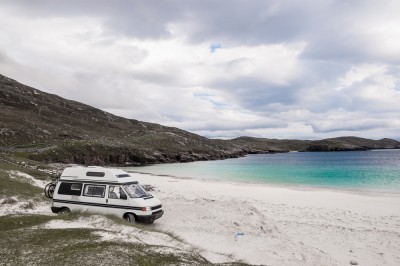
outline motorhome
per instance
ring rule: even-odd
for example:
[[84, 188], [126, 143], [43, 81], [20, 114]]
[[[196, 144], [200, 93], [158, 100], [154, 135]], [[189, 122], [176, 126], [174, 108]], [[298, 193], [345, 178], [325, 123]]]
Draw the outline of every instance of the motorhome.
[[164, 214], [160, 200], [154, 197], [143, 188], [131, 175], [123, 170], [99, 167], [68, 167], [62, 173], [60, 178], [55, 184], [47, 186], [45, 190], [46, 195], [53, 197], [53, 203], [51, 209], [54, 213], [61, 213], [77, 211], [85, 211], [99, 213], [112, 214], [123, 218], [133, 223], [135, 222], [152, 223]]

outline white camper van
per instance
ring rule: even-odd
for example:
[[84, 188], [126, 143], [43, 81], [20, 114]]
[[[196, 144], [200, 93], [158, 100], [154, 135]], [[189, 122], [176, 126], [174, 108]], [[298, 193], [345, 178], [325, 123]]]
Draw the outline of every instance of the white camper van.
[[46, 187], [46, 195], [52, 194], [53, 202], [51, 209], [54, 213], [60, 213], [74, 211], [76, 210], [112, 214], [123, 218], [131, 222], [137, 222], [152, 223], [163, 215], [161, 202], [146, 191], [132, 176], [123, 170], [99, 167], [69, 167], [64, 170], [60, 178], [55, 185]]

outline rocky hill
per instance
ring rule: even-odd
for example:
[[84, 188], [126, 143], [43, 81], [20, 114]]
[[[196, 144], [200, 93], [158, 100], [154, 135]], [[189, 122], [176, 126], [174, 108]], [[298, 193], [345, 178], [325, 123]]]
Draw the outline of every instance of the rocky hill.
[[49, 94], [19, 83], [0, 74], [0, 150], [26, 153], [29, 158], [49, 162], [77, 163], [82, 164], [103, 164], [136, 165], [154, 163], [180, 162], [229, 158], [243, 156], [245, 153], [241, 148], [222, 140], [213, 140], [175, 128], [119, 117], [84, 104], [62, 98], [56, 95]]
[[242, 137], [231, 140], [219, 140], [209, 139], [180, 129], [119, 117], [84, 104], [59, 97], [19, 83], [0, 74], [0, 151], [14, 153], [35, 160], [46, 162], [76, 163], [90, 165], [139, 165], [157, 163], [186, 162], [200, 160], [211, 160], [240, 157], [250, 153], [286, 152], [291, 150], [308, 151], [364, 150], [386, 148], [400, 148], [400, 142], [388, 139], [378, 140], [371, 140], [352, 137], [346, 137], [316, 141], [298, 140], [283, 140]]
[[374, 140], [362, 138], [353, 137], [342, 137], [326, 139], [317, 141], [313, 141], [306, 147], [305, 151], [336, 151], [359, 150], [384, 149], [396, 149], [400, 148], [400, 142], [390, 139], [386, 138], [378, 140]]
[[248, 153], [256, 153], [254, 154], [263, 153], [274, 152], [297, 151], [303, 152], [324, 151], [349, 151], [379, 149], [400, 149], [400, 142], [395, 140], [389, 139], [374, 140], [349, 136], [350, 137], [339, 137], [313, 141], [307, 140], [287, 140], [244, 137], [239, 137], [230, 141], [241, 147]]

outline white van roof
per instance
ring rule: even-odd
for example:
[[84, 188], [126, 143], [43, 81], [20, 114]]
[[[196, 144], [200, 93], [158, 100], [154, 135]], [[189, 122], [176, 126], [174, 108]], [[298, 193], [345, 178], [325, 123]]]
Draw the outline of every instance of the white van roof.
[[79, 166], [75, 167], [71, 167], [65, 168], [61, 175], [60, 180], [83, 181], [103, 182], [108, 183], [123, 183], [138, 182], [130, 174], [122, 170], [118, 169], [108, 168], [94, 166], [84, 167]]

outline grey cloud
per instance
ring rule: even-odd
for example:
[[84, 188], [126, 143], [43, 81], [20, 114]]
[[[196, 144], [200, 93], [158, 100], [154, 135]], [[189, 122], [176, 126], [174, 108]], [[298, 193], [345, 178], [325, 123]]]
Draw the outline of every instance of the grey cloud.
[[315, 11], [312, 5], [306, 5], [302, 2], [294, 1], [254, 1], [250, 2], [245, 0], [221, 1], [197, 1], [191, 6], [189, 20], [187, 24], [187, 30], [191, 32], [190, 39], [195, 42], [207, 40], [226, 41], [234, 44], [239, 41], [248, 45], [255, 45], [267, 42], [274, 43], [288, 42], [301, 39], [306, 28], [312, 24], [312, 14]]
[[47, 91], [58, 94], [65, 97], [69, 97], [68, 93], [66, 94], [62, 94], [62, 88], [69, 87], [74, 87], [75, 83], [71, 80], [67, 80], [60, 76], [55, 78], [45, 71], [40, 70], [29, 65], [23, 64], [9, 57], [6, 52], [0, 49], [0, 73], [27, 85]]
[[32, 1], [28, 0], [7, 0], [2, 3], [22, 15], [34, 17], [54, 17], [93, 16], [99, 18], [114, 31], [142, 37], [151, 36], [165, 36], [167, 23], [176, 23], [187, 29], [186, 33], [189, 39], [198, 42], [222, 39], [235, 43], [239, 39], [241, 43], [256, 44], [268, 42], [278, 43], [296, 40], [306, 37], [309, 27], [320, 27], [321, 23], [318, 23], [320, 18], [319, 12], [327, 8], [318, 4], [319, 1], [310, 1], [306, 3], [295, 1], [254, 1], [250, 3], [246, 0], [215, 1], [209, 0], [189, 2], [182, 0], [155, 1], [137, 0], [133, 1], [127, 0], [110, 1], [106, 0], [75, 0], [65, 1], [43, 0]]
[[[7, 54], [13, 42], [1, 41], [0, 66], [1, 72], [29, 85], [126, 116], [161, 123], [166, 121], [182, 128], [215, 136], [245, 134], [247, 129], [285, 128], [292, 122], [300, 122], [304, 125], [310, 125], [317, 134], [345, 131], [373, 130], [390, 126], [390, 120], [396, 120], [399, 115], [397, 98], [383, 100], [364, 97], [364, 89], [372, 84], [380, 88], [385, 85], [369, 78], [341, 91], [335, 90], [340, 80], [353, 65], [364, 63], [379, 63], [388, 66], [387, 74], [395, 78], [399, 76], [400, 53], [388, 53], [381, 47], [370, 47], [372, 41], [386, 43], [381, 35], [374, 40], [354, 26], [355, 21], [361, 26], [368, 22], [368, 16], [363, 13], [373, 1], [328, 1], [310, 0], [306, 1], [284, 0], [251, 1], [247, 0], [213, 1], [209, 0], [195, 1], [175, 0], [159, 1], [137, 0], [77, 0], [65, 1], [43, 0], [5, 0], [0, 3], [1, 9], [21, 19], [16, 25], [25, 25], [31, 31], [28, 24], [30, 19], [63, 18], [71, 19], [72, 28], [74, 19], [82, 17], [92, 19], [101, 26], [102, 36], [89, 45], [99, 53], [84, 51], [87, 57], [79, 58], [78, 52], [73, 58], [63, 50], [37, 51], [38, 44], [47, 43], [45, 29], [34, 38], [45, 38], [37, 44], [30, 45], [35, 39], [29, 39], [22, 50]], [[135, 67], [147, 56], [146, 51], [118, 44], [118, 40], [158, 40], [176, 37], [183, 39], [185, 45], [202, 44], [208, 52], [210, 44], [219, 43], [223, 46], [214, 53], [233, 47], [253, 48], [258, 45], [280, 44], [285, 45], [301, 42], [308, 43], [298, 59], [302, 72], [299, 77], [290, 77], [278, 84], [248, 75], [240, 75], [240, 64], [252, 64], [246, 61], [246, 56], [216, 67], [203, 61], [192, 63], [202, 65], [193, 71], [180, 71], [184, 67], [193, 70], [189, 62], [157, 62], [151, 67]], [[191, 105], [199, 102], [181, 94], [190, 94], [193, 87], [210, 89], [227, 104], [243, 113], [267, 117], [256, 121], [232, 121], [209, 117], [215, 105], [203, 113]], [[363, 119], [344, 121], [329, 118], [330, 110], [342, 109], [346, 112], [364, 111]], [[206, 70], [198, 76], [207, 76], [207, 66], [228, 74], [209, 79], [200, 77], [191, 79], [190, 75], [195, 75], [197, 69]], [[294, 109], [308, 110], [310, 118], [298, 120], [289, 114]], [[91, 40], [90, 36], [78, 36], [76, 42]], [[14, 35], [13, 43], [20, 43], [24, 36]], [[395, 90], [400, 91], [399, 79], [395, 79]], [[37, 59], [44, 55], [49, 57], [41, 63]], [[95, 60], [104, 50], [104, 58]], [[12, 54], [20, 56], [21, 64]], [[387, 19], [395, 24], [393, 16]], [[368, 28], [360, 28], [368, 33]], [[279, 113], [288, 113], [285, 117]]]
[[15, 64], [15, 62], [6, 54], [0, 50], [0, 64]]
[[390, 42], [387, 38], [391, 36], [394, 32], [386, 33], [390, 35], [381, 34], [381, 29], [374, 27], [379, 26], [381, 21], [389, 24], [384, 26], [387, 29], [390, 24], [393, 26], [399, 24], [399, 19], [397, 15], [394, 11], [400, 8], [399, 2], [393, 1], [385, 5], [375, 1], [361, 1], [338, 1], [328, 8], [319, 11], [323, 16], [316, 27], [312, 30], [307, 29], [307, 40], [309, 45], [303, 54], [303, 58], [308, 58], [316, 60], [337, 61], [356, 63], [363, 62], [383, 62], [395, 65], [400, 63], [400, 54], [396, 47], [397, 52], [388, 55], [381, 51], [379, 45]]
[[133, 79], [142, 81], [146, 83], [155, 84], [162, 84], [165, 86], [174, 86], [176, 85], [178, 81], [177, 82], [178, 77], [176, 77], [168, 73], [164, 72], [160, 72], [148, 70], [149, 71], [139, 70], [135, 71], [130, 71], [129, 74]]
[[94, 17], [103, 23], [107, 34], [114, 35], [124, 35], [137, 38], [166, 38], [170, 36], [167, 25], [181, 15], [180, 5], [172, 1], [157, 1], [135, 0], [136, 1], [124, 0], [111, 1], [105, 0], [75, 0], [65, 1], [43, 0], [34, 1], [26, 0], [7, 0], [3, 3], [10, 11], [14, 11], [19, 16], [26, 16], [34, 18], [53, 17], [64, 17], [73, 19], [75, 17]]
[[231, 81], [222, 81], [212, 85], [224, 90], [227, 94], [231, 94], [231, 97], [234, 97], [236, 102], [246, 109], [262, 111], [263, 109], [271, 104], [278, 103], [289, 106], [295, 103], [298, 96], [296, 92], [295, 93], [296, 88], [291, 86], [271, 84], [270, 83], [249, 77], [250, 78], [238, 78]]
[[127, 0], [108, 1], [104, 0], [75, 0], [65, 1], [43, 0], [34, 1], [24, 0], [5, 0], [2, 5], [7, 5], [9, 9], [14, 10], [16, 15], [40, 18], [45, 17], [66, 17], [85, 16], [95, 17], [102, 22], [106, 34], [116, 36], [123, 35], [135, 38], [168, 38], [172, 36], [168, 28], [171, 25], [177, 25], [179, 29], [184, 30], [185, 38], [191, 42], [218, 42], [224, 45], [256, 45], [268, 43], [289, 43], [299, 41], [305, 41], [309, 44], [302, 57], [317, 60], [341, 60], [356, 62], [367, 59], [378, 61], [386, 61], [391, 60], [393, 64], [400, 63], [400, 54], [389, 56], [371, 51], [368, 47], [368, 38], [351, 27], [354, 20], [358, 19], [356, 15], [363, 12], [370, 5], [371, 1], [321, 1], [311, 0], [305, 1], [283, 0], [255, 1], [241, 0], [219, 1], [206, 0], [200, 1], [169, 0], [165, 1]]
[[345, 121], [335, 121], [333, 124], [328, 121], [323, 121], [311, 123], [312, 129], [313, 127], [314, 132], [320, 133], [324, 133], [342, 131], [363, 131], [377, 129], [389, 128], [392, 124], [388, 121], [363, 119], [363, 120], [356, 119], [354, 120], [350, 119]]
[[[268, 43], [290, 43], [298, 41], [305, 41], [309, 44], [302, 57], [315, 60], [357, 62], [367, 59], [377, 61], [390, 61], [395, 64], [400, 62], [400, 54], [389, 57], [375, 52], [369, 48], [371, 37], [380, 42], [387, 42], [382, 36], [372, 34], [367, 25], [368, 17], [363, 17], [363, 12], [372, 12], [367, 9], [380, 9], [379, 5], [375, 6], [374, 1], [290, 1], [259, 1], [250, 3], [246, 0], [222, 1], [213, 1], [198, 1], [184, 10], [186, 17], [183, 21], [177, 19], [176, 23], [181, 23], [188, 36], [188, 40], [195, 42], [202, 42], [211, 40], [230, 45], [256, 45]], [[354, 28], [354, 22], [365, 24], [364, 28]], [[397, 16], [385, 18], [393, 21], [393, 25], [399, 24], [395, 20]]]
[[286, 122], [275, 119], [265, 118], [260, 120], [254, 121], [242, 121], [239, 123], [235, 120], [219, 120], [211, 121], [209, 120], [205, 121], [191, 122], [173, 123], [169, 125], [175, 126], [179, 125], [182, 129], [182, 127], [186, 128], [191, 131], [209, 131], [207, 132], [226, 131], [244, 130], [255, 129], [278, 128], [284, 128], [288, 126]]

